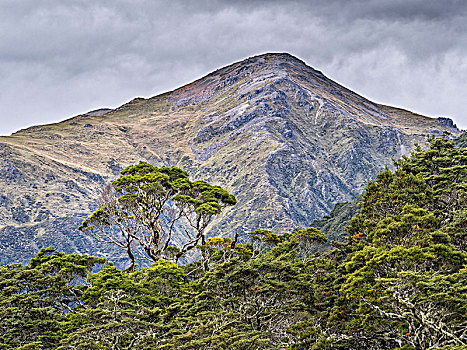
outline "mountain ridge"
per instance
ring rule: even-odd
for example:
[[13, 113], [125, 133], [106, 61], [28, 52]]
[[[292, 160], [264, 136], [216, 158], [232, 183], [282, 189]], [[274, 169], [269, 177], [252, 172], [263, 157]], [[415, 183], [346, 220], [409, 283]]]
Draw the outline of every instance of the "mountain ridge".
[[[53, 245], [67, 252], [82, 252], [105, 255], [107, 247], [98, 244], [76, 231], [76, 223], [95, 209], [95, 200], [104, 184], [117, 177], [120, 170], [141, 160], [157, 165], [172, 165], [185, 168], [193, 179], [204, 179], [235, 193], [239, 203], [213, 222], [210, 228], [211, 234], [230, 234], [262, 228], [284, 231], [309, 225], [313, 220], [329, 213], [335, 203], [352, 200], [390, 159], [408, 153], [415, 142], [424, 143], [427, 134], [440, 135], [444, 131], [461, 134], [454, 125], [395, 108], [374, 103], [329, 79], [325, 75], [289, 54], [280, 53], [255, 56], [219, 69], [178, 89], [146, 99], [136, 98], [113, 110], [99, 109], [57, 123], [31, 127], [0, 139], [1, 160], [0, 175], [1, 202], [0, 219], [2, 235], [0, 263], [5, 263], [25, 250], [25, 255], [32, 257], [40, 246]], [[15, 243], [15, 238], [24, 236], [26, 248]]]

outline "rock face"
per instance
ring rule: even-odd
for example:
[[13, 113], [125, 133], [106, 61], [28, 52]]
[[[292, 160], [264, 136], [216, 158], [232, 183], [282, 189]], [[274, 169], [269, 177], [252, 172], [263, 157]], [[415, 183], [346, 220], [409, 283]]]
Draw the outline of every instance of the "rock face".
[[52, 245], [63, 251], [102, 255], [109, 254], [116, 260], [121, 254], [93, 241], [76, 230], [77, 223], [95, 210], [95, 200], [104, 184], [117, 177], [121, 169], [142, 160], [158, 165], [175, 165], [188, 171], [192, 179], [203, 179], [222, 186], [237, 195], [238, 203], [210, 225], [210, 234], [224, 235], [264, 228], [279, 232], [307, 226], [315, 219], [329, 213], [335, 203], [354, 199], [391, 159], [409, 153], [415, 142], [423, 144], [428, 134], [438, 135], [448, 130], [456, 136], [461, 133], [449, 119], [432, 119], [403, 110], [376, 104], [343, 87], [289, 54], [266, 54], [247, 59], [218, 70], [177, 90], [148, 99], [138, 98], [114, 110], [100, 109], [54, 124], [32, 127], [0, 139], [0, 264], [29, 260], [41, 247]]

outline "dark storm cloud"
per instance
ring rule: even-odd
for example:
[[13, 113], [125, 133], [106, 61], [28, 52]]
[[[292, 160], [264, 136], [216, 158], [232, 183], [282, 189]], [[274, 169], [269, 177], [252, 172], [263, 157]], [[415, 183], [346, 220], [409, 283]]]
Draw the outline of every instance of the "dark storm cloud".
[[98, 0], [90, 1], [33, 0], [19, 1], [3, 0], [0, 4], [0, 118], [2, 127], [0, 133], [4, 134], [29, 125], [57, 120], [95, 108], [110, 106], [115, 107], [136, 96], [151, 96], [177, 87], [222, 66], [255, 54], [273, 51], [289, 51], [344, 85], [378, 102], [396, 105], [430, 115], [451, 115], [462, 127], [467, 127], [467, 117], [464, 113], [467, 75], [467, 1], [402, 1], [398, 0], [376, 1], [321, 0], [311, 1], [203, 1]]

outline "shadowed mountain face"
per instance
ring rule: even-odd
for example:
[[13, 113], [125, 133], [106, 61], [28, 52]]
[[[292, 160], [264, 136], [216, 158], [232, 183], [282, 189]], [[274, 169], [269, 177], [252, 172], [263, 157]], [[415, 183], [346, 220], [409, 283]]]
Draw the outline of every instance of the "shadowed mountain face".
[[[148, 99], [138, 98], [114, 110], [98, 110], [55, 124], [33, 127], [0, 139], [0, 226], [0, 263], [29, 260], [42, 247], [52, 245], [63, 251], [105, 255], [109, 247], [96, 243], [76, 230], [77, 224], [95, 209], [95, 201], [104, 185], [118, 176], [120, 170], [141, 160], [157, 165], [174, 165], [187, 170], [192, 179], [203, 179], [222, 186], [236, 195], [239, 204], [229, 209], [210, 226], [210, 235], [231, 235], [236, 231], [243, 233], [259, 228], [266, 228], [281, 232], [308, 226], [315, 219], [329, 213], [335, 203], [354, 199], [391, 159], [408, 153], [416, 142], [424, 144], [427, 134], [440, 134], [444, 131], [460, 134], [449, 119], [432, 119], [403, 110], [376, 104], [337, 84], [293, 56], [286, 54], [266, 54], [242, 61], [216, 71], [201, 79], [174, 91]], [[110, 252], [117, 261], [120, 252]]]

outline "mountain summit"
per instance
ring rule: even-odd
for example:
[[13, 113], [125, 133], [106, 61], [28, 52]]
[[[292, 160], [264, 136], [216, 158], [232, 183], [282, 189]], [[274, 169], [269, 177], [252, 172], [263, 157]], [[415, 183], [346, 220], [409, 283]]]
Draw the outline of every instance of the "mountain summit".
[[271, 229], [280, 232], [308, 226], [315, 219], [329, 213], [335, 203], [353, 199], [363, 191], [364, 187], [391, 159], [408, 153], [416, 142], [424, 145], [427, 135], [438, 135], [447, 130], [455, 135], [461, 133], [450, 120], [445, 118], [433, 119], [395, 108], [374, 103], [336, 83], [295, 57], [285, 53], [258, 55], [220, 69], [194, 82], [173, 91], [147, 99], [137, 98], [114, 110], [103, 109], [77, 116], [59, 123], [28, 128], [7, 137], [0, 137], [0, 201], [2, 205], [0, 209], [0, 263], [30, 259], [40, 247], [55, 245], [59, 250], [102, 255], [107, 249], [76, 230], [78, 223], [95, 209], [96, 199], [104, 185], [118, 176], [120, 170], [141, 160], [157, 165], [174, 165], [187, 170], [192, 179], [203, 179], [221, 186], [236, 195], [238, 203], [213, 222], [209, 232], [218, 235], [248, 232], [257, 228]]

